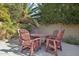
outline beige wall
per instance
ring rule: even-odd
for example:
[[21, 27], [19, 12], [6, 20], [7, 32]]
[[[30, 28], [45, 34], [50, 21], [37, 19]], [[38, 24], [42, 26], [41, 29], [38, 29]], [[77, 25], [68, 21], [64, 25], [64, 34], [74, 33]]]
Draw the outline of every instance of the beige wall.
[[42, 33], [53, 33], [53, 31], [62, 27], [62, 28], [66, 28], [65, 29], [64, 39], [66, 37], [71, 37], [78, 38], [79, 40], [79, 24], [77, 25], [68, 25], [56, 24], [52, 24], [50, 25], [40, 25], [39, 29], [41, 30], [38, 30]]

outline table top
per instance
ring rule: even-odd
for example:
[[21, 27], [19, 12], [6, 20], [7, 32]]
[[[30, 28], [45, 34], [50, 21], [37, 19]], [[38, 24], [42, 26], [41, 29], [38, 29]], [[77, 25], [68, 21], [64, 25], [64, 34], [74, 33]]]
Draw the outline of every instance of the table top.
[[51, 36], [53, 34], [29, 34], [32, 36], [41, 36], [39, 37]]

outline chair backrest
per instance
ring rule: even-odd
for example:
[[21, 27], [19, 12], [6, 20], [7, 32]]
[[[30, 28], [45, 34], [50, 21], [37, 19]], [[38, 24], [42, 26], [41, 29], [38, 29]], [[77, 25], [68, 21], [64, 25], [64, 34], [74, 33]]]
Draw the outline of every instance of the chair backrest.
[[58, 31], [56, 39], [60, 41], [62, 41], [64, 33], [65, 30], [63, 29]]
[[29, 31], [28, 31], [25, 29], [20, 29], [19, 32], [20, 39], [25, 41], [29, 41], [30, 39], [30, 35]]
[[57, 37], [58, 31], [59, 30], [55, 30], [53, 33], [53, 36], [56, 37]]

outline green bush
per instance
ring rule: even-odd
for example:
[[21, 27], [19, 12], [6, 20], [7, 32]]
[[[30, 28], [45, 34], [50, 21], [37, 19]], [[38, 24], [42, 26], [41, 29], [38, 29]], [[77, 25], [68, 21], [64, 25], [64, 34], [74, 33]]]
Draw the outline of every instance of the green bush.
[[40, 17], [41, 15], [39, 22], [46, 24], [60, 23], [69, 24], [79, 24], [79, 12], [78, 14], [79, 10], [79, 4], [77, 4], [71, 3], [73, 4], [67, 3], [69, 4], [62, 3], [56, 4], [58, 3], [49, 3], [51, 4], [47, 3], [43, 3], [42, 6], [39, 6], [40, 12], [41, 10], [41, 14]]
[[78, 45], [79, 45], [79, 39], [71, 37], [67, 37], [69, 38], [65, 38], [63, 41], [69, 44]]
[[7, 39], [11, 38], [14, 33], [16, 33], [17, 26], [16, 25], [14, 22], [14, 21], [11, 20], [10, 15], [8, 9], [9, 8], [7, 8], [2, 5], [0, 5], [0, 23], [1, 21], [0, 28], [0, 39]]
[[28, 24], [23, 24], [25, 23], [21, 24], [20, 23], [20, 28], [27, 29], [29, 31], [33, 30], [32, 29], [32, 26]]

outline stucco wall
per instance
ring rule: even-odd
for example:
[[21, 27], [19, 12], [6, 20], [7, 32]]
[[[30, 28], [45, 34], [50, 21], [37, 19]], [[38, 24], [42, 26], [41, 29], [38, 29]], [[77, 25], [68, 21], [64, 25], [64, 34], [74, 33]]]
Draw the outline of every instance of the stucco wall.
[[66, 37], [71, 37], [79, 39], [79, 24], [77, 25], [68, 25], [56, 24], [52, 24], [50, 25], [40, 25], [39, 30], [41, 33], [53, 33], [54, 30], [58, 29], [62, 28], [61, 27], [65, 29], [64, 39]]

